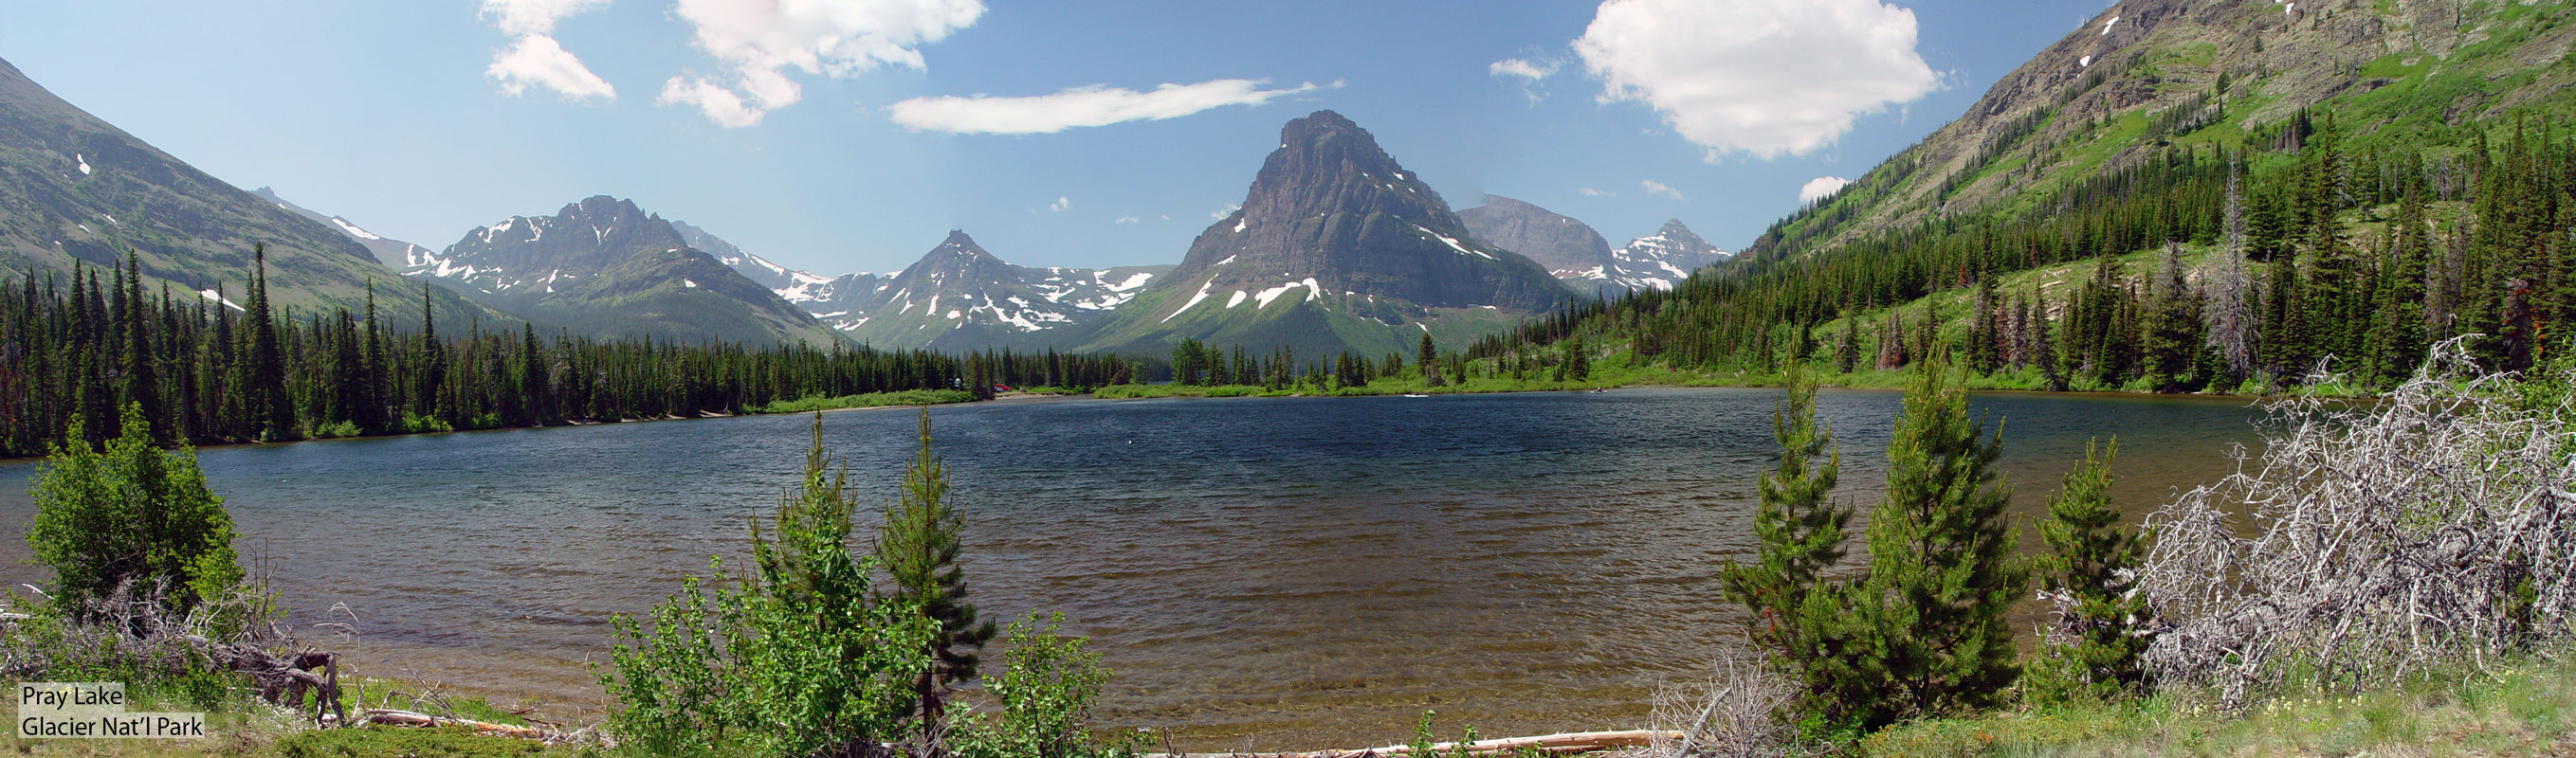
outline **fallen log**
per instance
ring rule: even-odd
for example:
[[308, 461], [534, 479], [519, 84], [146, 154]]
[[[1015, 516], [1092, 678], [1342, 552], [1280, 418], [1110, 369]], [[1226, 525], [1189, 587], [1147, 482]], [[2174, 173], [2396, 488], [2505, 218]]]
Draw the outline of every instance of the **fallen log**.
[[1658, 737], [1669, 740], [1681, 740], [1685, 735], [1680, 731], [1624, 730], [1552, 734], [1548, 735], [1481, 740], [1465, 744], [1463, 748], [1456, 742], [1438, 743], [1431, 747], [1432, 755], [1415, 757], [1410, 746], [1396, 745], [1371, 748], [1269, 753], [1243, 753], [1181, 754], [1172, 758], [1247, 758], [1251, 756], [1266, 758], [1420, 758], [1463, 754], [1473, 756], [1514, 755], [1528, 750], [1547, 755], [1570, 755], [1645, 746]]
[[463, 726], [484, 735], [512, 737], [535, 740], [549, 740], [555, 737], [538, 728], [430, 715], [416, 712], [387, 709], [366, 709], [361, 711], [359, 723], [377, 725], [420, 727]]

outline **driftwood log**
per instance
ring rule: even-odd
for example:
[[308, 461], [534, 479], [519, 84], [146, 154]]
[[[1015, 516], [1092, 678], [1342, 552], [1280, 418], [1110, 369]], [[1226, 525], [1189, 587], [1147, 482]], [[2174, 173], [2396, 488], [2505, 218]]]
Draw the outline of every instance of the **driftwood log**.
[[[1563, 733], [1539, 736], [1482, 740], [1462, 745], [1456, 742], [1440, 743], [1432, 746], [1433, 754], [1478, 756], [1515, 755], [1527, 750], [1547, 755], [1569, 755], [1645, 746], [1657, 739], [1672, 740], [1684, 739], [1684, 734], [1678, 731], [1644, 730]], [[1301, 752], [1181, 754], [1174, 758], [1390, 758], [1400, 757], [1413, 758], [1411, 746], [1396, 745], [1372, 748], [1331, 750]]]
[[558, 736], [537, 728], [430, 715], [416, 712], [387, 709], [366, 709], [361, 711], [359, 723], [375, 725], [422, 727], [462, 726], [484, 735], [551, 741]]

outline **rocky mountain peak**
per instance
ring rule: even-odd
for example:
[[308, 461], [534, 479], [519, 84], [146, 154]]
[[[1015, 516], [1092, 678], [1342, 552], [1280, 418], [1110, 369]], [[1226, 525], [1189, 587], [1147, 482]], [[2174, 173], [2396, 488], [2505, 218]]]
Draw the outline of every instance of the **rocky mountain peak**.
[[[1446, 219], [1450, 215], [1437, 193], [1403, 168], [1383, 150], [1371, 134], [1338, 113], [1326, 109], [1290, 122], [1282, 128], [1280, 147], [1269, 156], [1247, 194], [1238, 223], [1250, 231], [1253, 226], [1271, 227], [1268, 232], [1283, 232], [1302, 220], [1336, 212], [1376, 212], [1428, 222]], [[1453, 226], [1434, 230], [1448, 232], [1457, 228]]]
[[1522, 254], [1550, 269], [1560, 280], [1606, 264], [1611, 260], [1611, 249], [1606, 239], [1585, 223], [1524, 201], [1496, 195], [1486, 195], [1484, 205], [1457, 212], [1461, 221], [1479, 240]]
[[1525, 257], [1477, 242], [1429, 185], [1388, 156], [1371, 134], [1337, 112], [1319, 111], [1283, 126], [1280, 147], [1269, 155], [1251, 185], [1240, 210], [1206, 229], [1163, 285], [1260, 291], [1298, 283], [1310, 298], [1327, 294], [1395, 298], [1424, 305], [1451, 307], [1491, 306], [1530, 310], [1550, 309], [1567, 294]]

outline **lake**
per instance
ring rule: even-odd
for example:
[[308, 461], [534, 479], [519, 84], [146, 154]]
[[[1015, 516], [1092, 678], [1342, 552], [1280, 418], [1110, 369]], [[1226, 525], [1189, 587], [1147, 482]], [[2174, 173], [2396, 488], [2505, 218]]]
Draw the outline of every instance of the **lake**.
[[[1715, 579], [1722, 560], [1749, 554], [1757, 475], [1776, 461], [1768, 424], [1777, 389], [1634, 389], [1601, 394], [1553, 393], [1430, 397], [1004, 402], [933, 408], [936, 444], [966, 505], [965, 572], [985, 618], [1005, 621], [1035, 610], [1061, 611], [1117, 673], [1104, 698], [1108, 726], [1169, 727], [1178, 746], [1203, 750], [1347, 747], [1402, 742], [1422, 708], [1437, 708], [1444, 736], [1469, 723], [1488, 736], [1639, 726], [1658, 679], [1705, 670], [1715, 650], [1740, 644], [1742, 613], [1721, 598]], [[801, 471], [809, 417], [748, 417], [213, 448], [201, 451], [202, 466], [238, 521], [243, 556], [257, 559], [308, 638], [350, 654], [359, 668], [460, 690], [525, 696], [564, 716], [604, 705], [584, 661], [604, 661], [611, 616], [644, 610], [717, 555], [743, 554], [749, 517], [768, 514]], [[2001, 420], [2016, 515], [2028, 523], [2092, 437], [2120, 436], [2115, 497], [2132, 516], [2231, 469], [2227, 446], [2255, 441], [2246, 399], [1994, 393], [1974, 396], [1973, 409]], [[914, 412], [895, 410], [825, 414], [825, 444], [848, 464], [861, 503], [885, 503], [914, 447]], [[1845, 456], [1840, 496], [1865, 508], [1879, 492], [1897, 392], [1824, 391], [1818, 406]], [[1, 581], [39, 581], [23, 542], [33, 461], [0, 464]], [[351, 622], [355, 639], [310, 626], [325, 621]]]

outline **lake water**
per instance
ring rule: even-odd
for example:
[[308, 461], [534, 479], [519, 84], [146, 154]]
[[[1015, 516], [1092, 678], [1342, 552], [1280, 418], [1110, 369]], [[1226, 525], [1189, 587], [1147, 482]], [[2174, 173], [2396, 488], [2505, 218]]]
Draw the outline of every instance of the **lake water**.
[[[1641, 389], [1608, 393], [1366, 398], [1005, 402], [934, 408], [935, 440], [967, 505], [965, 572], [987, 619], [1061, 610], [1117, 673], [1104, 699], [1110, 726], [1170, 728], [1179, 746], [1200, 749], [1337, 747], [1401, 742], [1422, 708], [1437, 708], [1444, 734], [1470, 723], [1488, 736], [1638, 726], [1658, 679], [1703, 670], [1715, 651], [1739, 643], [1741, 612], [1723, 600], [1714, 581], [1721, 560], [1749, 553], [1756, 476], [1776, 460], [1768, 425], [1776, 389]], [[801, 471], [808, 417], [750, 417], [204, 449], [200, 461], [240, 526], [244, 556], [260, 556], [299, 625], [355, 619], [356, 640], [305, 628], [364, 667], [462, 690], [522, 694], [565, 716], [603, 705], [584, 661], [604, 659], [612, 615], [642, 611], [717, 554], [743, 553], [748, 517], [767, 514]], [[2133, 514], [2230, 469], [2228, 443], [2254, 441], [2246, 400], [2002, 393], [1977, 395], [1972, 406], [2004, 422], [2005, 464], [2020, 519], [2032, 517], [2093, 436], [2121, 438], [2115, 498]], [[913, 447], [913, 412], [826, 413], [825, 444], [848, 461], [862, 503], [884, 503]], [[1841, 496], [1866, 506], [1879, 490], [1896, 392], [1825, 391], [1819, 406], [1846, 456]], [[32, 462], [0, 463], [0, 534], [24, 534]], [[16, 538], [0, 539], [0, 581], [39, 581]]]

